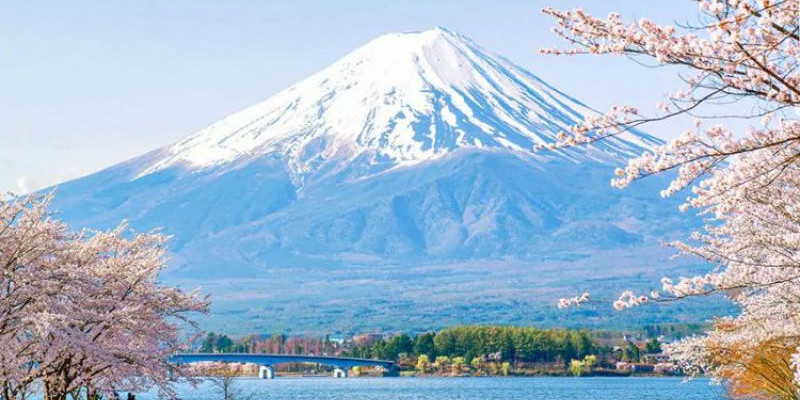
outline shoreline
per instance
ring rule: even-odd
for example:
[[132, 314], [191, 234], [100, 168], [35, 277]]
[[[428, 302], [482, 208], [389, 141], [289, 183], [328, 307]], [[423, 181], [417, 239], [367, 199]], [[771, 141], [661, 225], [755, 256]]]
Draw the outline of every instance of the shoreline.
[[[520, 375], [498, 376], [441, 376], [433, 375], [411, 376], [351, 376], [347, 378], [335, 378], [329, 375], [277, 375], [274, 379], [288, 379], [292, 380], [309, 379], [330, 379], [334, 380], [349, 379], [360, 379], [364, 380], [387, 379], [417, 380], [440, 379], [497, 379], [495, 378], [519, 380], [528, 379], [596, 379], [600, 380], [611, 379], [664, 379], [683, 380], [688, 377], [684, 376], [645, 375], [640, 374], [638, 375], [602, 376], [598, 375], [592, 376], [552, 376], [544, 375], [530, 376]], [[256, 376], [251, 376], [236, 376], [235, 379], [250, 380], [270, 380], [268, 379], [262, 379]], [[706, 376], [691, 377], [690, 380], [696, 380], [711, 379]], [[207, 377], [194, 377], [201, 380], [217, 378], [212, 376]]]
[[[297, 379], [306, 378], [356, 379], [402, 378], [400, 379], [434, 379], [438, 378], [447, 379], [467, 379], [506, 378], [510, 379], [545, 378], [555, 378], [576, 379], [597, 378], [601, 379], [616, 378], [652, 378], [693, 379], [706, 379], [709, 377], [703, 376], [690, 377], [685, 375], [642, 374], [588, 374], [577, 376], [565, 374], [564, 375], [548, 374], [520, 374], [498, 375], [449, 375], [427, 374], [401, 374], [380, 376], [367, 374], [358, 376], [352, 375], [345, 378], [335, 378], [328, 374], [312, 374], [290, 373], [278, 374], [272, 379], [285, 378]], [[266, 380], [254, 375], [237, 375], [232, 378], [243, 379]], [[201, 379], [209, 379], [220, 378], [220, 376], [214, 375], [206, 376], [193, 376], [193, 378]]]

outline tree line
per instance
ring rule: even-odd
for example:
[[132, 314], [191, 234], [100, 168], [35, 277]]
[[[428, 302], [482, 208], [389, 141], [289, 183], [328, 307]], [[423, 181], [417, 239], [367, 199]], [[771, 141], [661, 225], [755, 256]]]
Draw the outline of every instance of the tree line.
[[435, 332], [423, 333], [412, 337], [406, 334], [402, 334], [365, 345], [355, 346], [342, 354], [353, 357], [395, 360], [400, 356], [418, 357], [423, 355], [432, 360], [442, 356], [451, 358], [462, 357], [467, 364], [477, 357], [483, 358], [487, 357], [514, 362], [563, 362], [573, 359], [580, 359], [597, 352], [597, 348], [593, 342], [590, 333], [586, 331], [559, 329], [543, 329], [531, 327], [493, 326], [458, 326]]
[[306, 336], [290, 336], [280, 333], [267, 336], [259, 335], [250, 335], [234, 340], [225, 334], [209, 332], [202, 340], [196, 350], [202, 353], [257, 353], [311, 355], [333, 355], [339, 348], [339, 344], [331, 341], [329, 336], [320, 337]]

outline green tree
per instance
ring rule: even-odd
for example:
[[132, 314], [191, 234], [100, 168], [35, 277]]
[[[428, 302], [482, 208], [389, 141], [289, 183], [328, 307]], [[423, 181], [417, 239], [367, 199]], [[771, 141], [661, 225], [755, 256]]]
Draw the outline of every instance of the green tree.
[[463, 367], [466, 365], [466, 361], [464, 357], [454, 357], [451, 361], [451, 365], [452, 371], [454, 374], [458, 374], [462, 372], [463, 371]]
[[582, 361], [578, 360], [572, 359], [569, 364], [569, 369], [570, 373], [574, 376], [581, 376], [583, 372], [583, 369], [584, 365]]
[[511, 366], [512, 365], [508, 362], [503, 362], [501, 365], [501, 372], [503, 376], [508, 376], [510, 372]]
[[386, 346], [381, 358], [386, 359], [394, 360], [401, 354], [411, 354], [413, 350], [413, 343], [410, 337], [406, 334], [400, 334], [400, 335], [393, 337], [386, 342]]
[[[469, 364], [471, 364], [472, 360], [476, 358], [477, 358], [477, 352], [478, 351], [473, 348], [469, 348], [471, 349], [467, 349], [464, 353], [465, 362]], [[476, 343], [472, 345], [475, 346], [480, 346], [480, 343]]]
[[640, 358], [640, 349], [633, 343], [628, 342], [623, 348], [622, 360], [629, 362], [639, 362]]
[[584, 367], [590, 372], [594, 369], [593, 368], [597, 361], [597, 356], [593, 355], [588, 355], [584, 357], [583, 362]]
[[428, 370], [430, 363], [429, 358], [428, 356], [423, 354], [418, 357], [417, 360], [415, 367], [418, 372], [420, 373], [424, 373]]
[[430, 359], [436, 356], [434, 344], [434, 333], [424, 333], [419, 335], [414, 339], [412, 352], [416, 355], [427, 355]]
[[445, 355], [450, 356], [455, 354], [455, 347], [456, 347], [454, 335], [452, 333], [450, 329], [446, 329], [437, 333], [434, 338], [435, 353], [439, 355]]
[[575, 356], [581, 358], [593, 352], [593, 344], [589, 337], [585, 332], [577, 331], [573, 331], [570, 335], [570, 341], [575, 352]]
[[479, 372], [483, 370], [484, 364], [482, 357], [473, 357], [471, 361], [470, 360], [470, 365], [474, 370]]
[[233, 341], [226, 335], [221, 335], [216, 339], [215, 347], [216, 351], [221, 352], [232, 352], [234, 345]]
[[412, 357], [426, 354], [431, 361], [438, 356], [463, 357], [468, 364], [479, 355], [485, 355], [495, 361], [507, 360], [517, 362], [554, 362], [559, 360], [582, 359], [587, 355], [596, 354], [600, 351], [594, 344], [592, 337], [588, 332], [559, 329], [541, 329], [529, 327], [489, 326], [456, 326], [433, 333], [423, 333], [412, 339], [406, 335], [401, 335], [385, 340], [380, 340], [370, 345], [352, 348], [347, 354], [359, 357], [389, 359], [397, 360], [399, 355], [405, 353]]
[[445, 356], [437, 356], [434, 363], [437, 370], [442, 371], [450, 365], [450, 361], [449, 357]]
[[200, 352], [207, 353], [214, 352], [216, 345], [217, 340], [217, 336], [212, 332], [207, 334], [202, 343], [200, 348]]
[[659, 353], [662, 351], [660, 342], [659, 342], [657, 338], [653, 338], [648, 342], [647, 342], [645, 347], [647, 353]]

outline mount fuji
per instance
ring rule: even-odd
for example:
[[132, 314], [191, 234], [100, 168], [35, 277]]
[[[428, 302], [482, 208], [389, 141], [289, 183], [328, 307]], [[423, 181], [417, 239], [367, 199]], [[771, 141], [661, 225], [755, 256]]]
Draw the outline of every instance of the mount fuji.
[[[389, 34], [374, 39], [323, 70], [264, 101], [221, 120], [173, 144], [96, 173], [58, 186], [54, 208], [74, 227], [111, 228], [124, 219], [139, 232], [158, 228], [172, 236], [170, 268], [164, 280], [188, 286], [200, 286], [212, 295], [214, 309], [206, 324], [233, 333], [285, 330], [315, 331], [420, 330], [466, 322], [573, 324], [577, 315], [588, 325], [619, 324], [619, 318], [596, 308], [558, 314], [552, 307], [554, 299], [577, 290], [645, 286], [667, 272], [689, 271], [697, 266], [670, 260], [658, 241], [686, 234], [689, 219], [678, 214], [675, 200], [660, 200], [657, 192], [667, 184], [665, 178], [654, 178], [621, 192], [608, 184], [614, 169], [660, 140], [637, 131], [590, 146], [554, 151], [535, 151], [593, 110], [512, 63], [485, 50], [462, 35], [438, 28], [426, 31]], [[676, 321], [675, 315], [644, 310], [624, 316], [642, 322]]]

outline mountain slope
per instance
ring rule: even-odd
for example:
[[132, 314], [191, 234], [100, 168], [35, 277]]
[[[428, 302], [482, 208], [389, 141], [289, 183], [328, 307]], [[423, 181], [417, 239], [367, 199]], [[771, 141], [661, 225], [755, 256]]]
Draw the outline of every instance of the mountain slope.
[[[618, 284], [642, 280], [641, 270], [649, 262], [679, 266], [664, 260], [656, 242], [686, 232], [686, 219], [675, 213], [675, 201], [661, 201], [656, 193], [666, 183], [661, 177], [621, 192], [607, 185], [615, 166], [659, 141], [638, 131], [592, 146], [552, 152], [533, 152], [534, 145], [546, 143], [592, 110], [520, 68], [484, 50], [465, 37], [439, 28], [427, 31], [384, 35], [361, 47], [329, 67], [261, 103], [234, 114], [170, 146], [58, 187], [56, 206], [65, 219], [76, 226], [107, 228], [126, 218], [137, 231], [160, 227], [173, 237], [170, 282], [204, 285], [214, 296], [216, 310], [211, 323], [231, 322], [244, 331], [294, 327], [308, 330], [397, 328], [428, 329], [454, 311], [402, 299], [417, 284], [445, 294], [478, 264], [487, 263], [500, 272], [514, 266], [511, 275], [526, 282], [536, 277], [552, 286], [510, 290], [503, 296], [503, 313], [491, 307], [468, 316], [501, 323], [522, 313], [509, 311], [535, 300], [548, 300], [581, 287], [581, 280], [560, 281], [544, 273], [554, 262], [583, 273], [598, 268], [619, 272]], [[456, 309], [500, 295], [485, 288], [511, 287], [499, 273], [478, 276], [476, 298], [450, 299]], [[605, 255], [618, 252], [636, 256], [624, 263]], [[291, 298], [285, 287], [301, 288], [302, 297]], [[449, 283], [440, 280], [456, 271], [464, 272]], [[265, 308], [264, 304], [283, 304], [279, 309]], [[344, 298], [354, 306], [342, 310]], [[424, 272], [427, 265], [440, 273]], [[553, 311], [539, 307], [543, 316]]]

